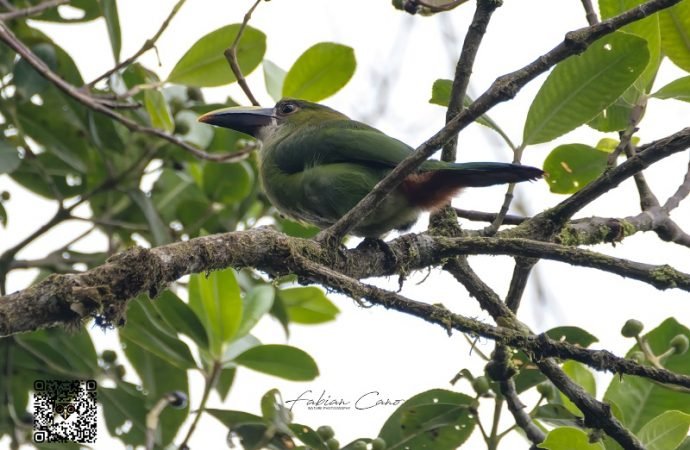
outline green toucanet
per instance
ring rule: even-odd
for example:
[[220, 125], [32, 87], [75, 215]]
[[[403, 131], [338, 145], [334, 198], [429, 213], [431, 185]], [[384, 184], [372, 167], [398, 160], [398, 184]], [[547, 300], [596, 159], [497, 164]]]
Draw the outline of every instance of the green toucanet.
[[[233, 107], [210, 112], [198, 118], [201, 122], [232, 129], [255, 137], [263, 144], [260, 153], [260, 174], [266, 195], [277, 209], [288, 216], [325, 228], [331, 225], [357, 204], [376, 184], [413, 151], [410, 146], [363, 123], [352, 120], [343, 114], [323, 105], [295, 99], [283, 99], [270, 109], [254, 107]], [[452, 163], [435, 160], [427, 160], [401, 182], [398, 188], [352, 230], [355, 235], [376, 238], [392, 230], [407, 230], [413, 225], [422, 211], [435, 209], [445, 204], [462, 188], [517, 182], [539, 178], [543, 173], [539, 168], [505, 163], [486, 162]]]

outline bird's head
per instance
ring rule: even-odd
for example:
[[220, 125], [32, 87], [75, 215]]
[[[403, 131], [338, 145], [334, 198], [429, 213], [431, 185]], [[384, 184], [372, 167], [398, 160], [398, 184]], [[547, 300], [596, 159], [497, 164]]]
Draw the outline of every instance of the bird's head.
[[289, 133], [308, 125], [315, 125], [326, 120], [348, 119], [346, 116], [326, 106], [298, 99], [282, 99], [272, 108], [248, 107], [230, 107], [209, 112], [198, 118], [200, 122], [231, 129], [244, 133], [264, 141], [277, 134]]

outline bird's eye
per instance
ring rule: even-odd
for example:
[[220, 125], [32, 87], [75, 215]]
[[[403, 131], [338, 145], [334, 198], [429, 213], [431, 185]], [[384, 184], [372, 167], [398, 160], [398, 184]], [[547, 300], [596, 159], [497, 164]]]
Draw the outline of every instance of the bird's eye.
[[293, 103], [285, 103], [279, 107], [279, 112], [284, 115], [287, 115], [297, 110], [297, 106]]

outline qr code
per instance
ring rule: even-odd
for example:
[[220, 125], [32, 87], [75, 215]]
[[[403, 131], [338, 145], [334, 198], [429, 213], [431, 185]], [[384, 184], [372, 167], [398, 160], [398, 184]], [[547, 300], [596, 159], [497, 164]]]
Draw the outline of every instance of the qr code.
[[33, 438], [34, 442], [39, 443], [60, 442], [95, 443], [97, 434], [97, 384], [95, 380], [34, 380], [34, 415]]

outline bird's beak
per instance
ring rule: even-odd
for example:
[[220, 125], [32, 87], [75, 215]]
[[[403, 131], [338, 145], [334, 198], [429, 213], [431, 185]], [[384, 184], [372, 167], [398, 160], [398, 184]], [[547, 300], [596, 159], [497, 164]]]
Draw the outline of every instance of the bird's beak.
[[271, 124], [274, 118], [273, 113], [273, 109], [256, 107], [230, 107], [209, 112], [199, 117], [197, 121], [213, 125], [228, 128], [247, 134], [256, 138], [260, 129]]

